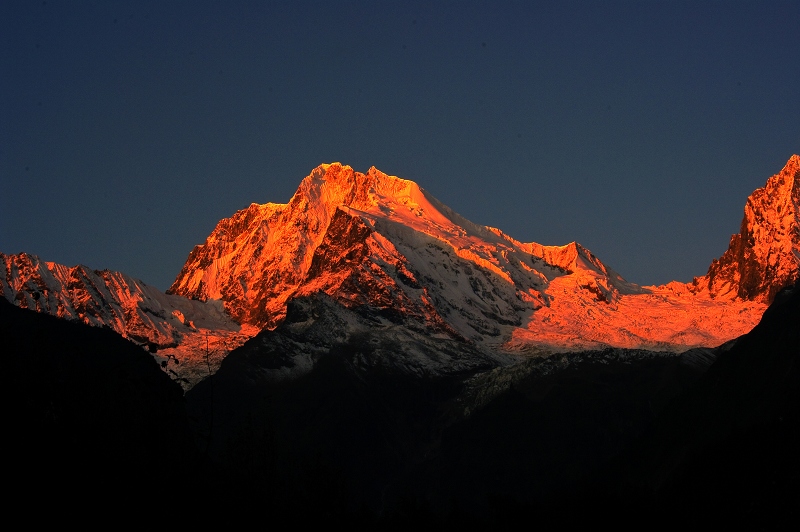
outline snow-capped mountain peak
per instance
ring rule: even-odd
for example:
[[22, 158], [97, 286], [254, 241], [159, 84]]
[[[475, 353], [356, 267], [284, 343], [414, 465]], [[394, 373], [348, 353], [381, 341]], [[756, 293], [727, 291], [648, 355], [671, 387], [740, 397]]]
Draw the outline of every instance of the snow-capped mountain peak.
[[779, 173], [769, 178], [765, 186], [754, 191], [747, 200], [739, 234], [732, 235], [728, 250], [711, 264], [706, 276], [696, 279], [696, 284], [718, 297], [732, 297], [769, 303], [780, 289], [797, 279], [800, 268], [800, 156], [794, 154]]
[[[749, 330], [759, 318], [763, 301], [740, 300], [738, 311], [712, 302], [716, 294], [675, 283], [662, 287], [640, 287], [629, 282], [576, 241], [560, 247], [520, 242], [498, 229], [469, 222], [412, 181], [386, 174], [373, 167], [363, 174], [337, 162], [318, 166], [304, 179], [287, 205], [254, 205], [221, 222], [204, 245], [196, 247], [169, 292], [199, 299], [220, 299], [237, 322], [272, 328], [283, 319], [289, 299], [322, 291], [348, 307], [369, 305], [399, 320], [415, 322], [438, 333], [465, 338], [489, 347], [513, 350], [618, 346], [679, 350], [698, 345], [716, 345]], [[697, 298], [702, 298], [703, 318], [698, 315]], [[674, 313], [674, 304], [685, 310]]]
[[[385, 174], [373, 167], [365, 175], [339, 163], [318, 165], [302, 182], [287, 205], [254, 205], [221, 222], [204, 244], [195, 248], [169, 292], [197, 299], [221, 299], [235, 320], [259, 326], [273, 327], [284, 317], [286, 302], [295, 295], [321, 289], [351, 304], [381, 301], [379, 306], [404, 308], [427, 323], [444, 323], [435, 306], [431, 285], [422, 288], [418, 276], [423, 274], [443, 285], [453, 283], [452, 272], [461, 270], [456, 262], [490, 276], [485, 283], [501, 293], [507, 309], [486, 310], [493, 315], [509, 313], [505, 320], [518, 323], [519, 288], [528, 293], [527, 299], [539, 299], [539, 291], [549, 280], [570, 271], [531, 253], [537, 244], [523, 244], [494, 229], [474, 224], [454, 212], [414, 182]], [[469, 289], [449, 297], [436, 290], [438, 298], [449, 300], [447, 307], [463, 309], [463, 294], [478, 307], [486, 306], [482, 290], [465, 282]], [[487, 328], [479, 325], [477, 331], [473, 326], [454, 327], [467, 337], [483, 334]], [[352, 284], [355, 278], [386, 294], [367, 293]], [[589, 253], [581, 252], [600, 273], [606, 268]], [[554, 262], [571, 259], [553, 249], [550, 253]], [[427, 256], [421, 249], [438, 250], [442, 256]], [[577, 247], [573, 246], [572, 268], [576, 266]], [[416, 272], [408, 269], [410, 259]]]

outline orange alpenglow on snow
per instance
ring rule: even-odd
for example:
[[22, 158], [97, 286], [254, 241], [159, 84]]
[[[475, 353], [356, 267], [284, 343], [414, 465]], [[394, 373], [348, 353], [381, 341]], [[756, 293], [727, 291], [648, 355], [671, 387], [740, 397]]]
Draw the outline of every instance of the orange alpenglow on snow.
[[288, 204], [253, 205], [220, 222], [204, 244], [196, 246], [169, 292], [201, 300], [220, 299], [236, 321], [270, 329], [285, 316], [287, 300], [321, 290], [347, 306], [368, 305], [406, 315], [439, 334], [468, 339], [485, 347], [512, 352], [529, 352], [599, 348], [610, 346], [679, 351], [698, 346], [713, 347], [751, 330], [778, 289], [798, 276], [797, 178], [798, 156], [794, 155], [785, 168], [748, 199], [741, 235], [734, 235], [729, 251], [695, 282], [642, 287], [628, 282], [578, 243], [552, 247], [517, 241], [496, 228], [477, 225], [461, 217], [413, 182], [383, 173], [373, 167], [365, 175], [339, 163], [319, 165], [301, 184]]

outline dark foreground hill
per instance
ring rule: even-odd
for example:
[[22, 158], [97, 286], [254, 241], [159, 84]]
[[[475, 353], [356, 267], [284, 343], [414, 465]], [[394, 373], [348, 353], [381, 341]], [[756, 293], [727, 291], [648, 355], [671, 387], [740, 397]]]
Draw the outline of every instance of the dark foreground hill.
[[740, 338], [730, 350], [722, 354], [696, 385], [669, 405], [645, 437], [640, 440], [624, 465], [628, 485], [640, 495], [649, 498], [648, 503], [668, 515], [678, 509], [684, 514], [681, 524], [708, 525], [727, 523], [772, 530], [781, 524], [797, 523], [800, 518], [800, 358], [800, 284], [779, 293], [759, 324], [748, 334]]
[[110, 329], [93, 327], [18, 308], [0, 298], [0, 337], [8, 413], [4, 423], [5, 482], [12, 492], [11, 500], [48, 509], [44, 515], [53, 519], [81, 514], [87, 519], [98, 509], [125, 509], [133, 513], [149, 512], [182, 488], [185, 477], [198, 462], [189, 429], [182, 389], [163, 372], [149, 354]]
[[800, 293], [795, 289], [781, 292], [760, 326], [731, 346], [670, 356], [645, 351], [611, 350], [554, 356], [487, 370], [474, 365], [459, 374], [417, 376], [393, 364], [376, 331], [372, 336], [349, 335], [325, 321], [327, 344], [317, 350], [317, 364], [301, 376], [278, 378], [307, 360], [308, 347], [289, 329], [294, 321], [309, 324], [308, 309], [323, 303], [307, 300], [299, 318], [290, 310], [285, 327], [263, 333], [225, 359], [218, 374], [186, 394], [191, 413], [207, 429], [198, 440], [210, 449], [210, 457], [238, 488], [226, 494], [247, 509], [271, 500], [277, 515], [288, 520], [326, 518], [377, 525], [415, 527], [424, 524], [477, 525], [535, 519], [537, 523], [588, 524], [603, 518], [629, 527], [695, 523], [773, 522], [796, 515], [798, 461], [792, 451], [798, 445], [797, 367]]
[[[420, 344], [421, 354], [460, 365], [458, 371], [414, 374], [415, 359], [393, 342], [403, 334], [341, 334], [357, 319], [375, 319], [367, 312], [353, 318], [345, 308], [331, 321], [329, 302], [308, 299], [274, 331], [266, 331], [225, 359], [219, 372], [184, 395], [144, 351], [107, 330], [92, 328], [0, 304], [0, 328], [11, 409], [8, 426], [8, 481], [18, 500], [33, 498], [45, 507], [111, 508], [142, 517], [158, 509], [186, 519], [224, 520], [230, 523], [253, 517], [270, 524], [343, 523], [356, 527], [400, 529], [444, 525], [468, 528], [526, 522], [537, 526], [612, 523], [621, 528], [747, 525], [770, 529], [796, 520], [800, 498], [800, 418], [797, 358], [800, 354], [800, 288], [781, 291], [757, 328], [728, 347], [673, 356], [642, 351], [611, 350], [561, 355], [498, 367], [450, 341], [435, 339]], [[313, 316], [324, 317], [315, 330]], [[291, 372], [302, 364], [308, 371]]]

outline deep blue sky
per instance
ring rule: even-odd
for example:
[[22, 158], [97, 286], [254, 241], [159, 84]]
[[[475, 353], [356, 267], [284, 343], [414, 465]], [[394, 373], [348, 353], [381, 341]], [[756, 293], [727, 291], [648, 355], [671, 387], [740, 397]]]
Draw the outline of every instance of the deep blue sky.
[[738, 230], [746, 198], [800, 149], [800, 2], [435, 2], [154, 2], [11, 1], [0, 5], [0, 252], [33, 252], [46, 260], [120, 270], [166, 290], [194, 245], [203, 242], [218, 221], [251, 203], [287, 202], [303, 177], [320, 163], [339, 161], [363, 172], [373, 165], [388, 173], [413, 180], [473, 222], [499, 227], [519, 240], [562, 245], [576, 239], [629, 280], [642, 284], [692, 280], [726, 249], [730, 235]]

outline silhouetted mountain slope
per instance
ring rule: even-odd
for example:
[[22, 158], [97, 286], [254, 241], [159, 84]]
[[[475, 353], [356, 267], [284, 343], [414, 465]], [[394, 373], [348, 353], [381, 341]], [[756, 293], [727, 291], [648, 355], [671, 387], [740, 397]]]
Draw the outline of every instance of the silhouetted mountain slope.
[[[446, 520], [454, 502], [476, 511], [475, 519], [487, 519], [497, 496], [521, 505], [567, 493], [635, 440], [652, 423], [658, 409], [698, 378], [703, 369], [692, 354], [676, 356], [643, 351], [614, 350], [560, 355], [511, 365], [487, 358], [464, 341], [443, 338], [422, 340], [413, 330], [397, 323], [377, 327], [369, 308], [347, 310], [330, 298], [316, 296], [290, 303], [286, 320], [273, 331], [265, 331], [226, 357], [218, 373], [186, 393], [192, 417], [202, 420], [200, 446], [208, 445], [211, 458], [243, 491], [230, 496], [281, 501], [278, 508], [294, 508], [302, 500], [306, 517], [335, 513], [342, 518], [352, 518], [361, 509], [375, 521], [394, 521], [408, 503], [415, 509], [426, 508], [431, 519]], [[442, 363], [459, 371], [419, 371]]]
[[192, 518], [238, 520], [268, 514], [271, 523], [337, 523], [369, 528], [512, 525], [527, 516], [542, 526], [584, 525], [612, 519], [619, 528], [774, 524], [797, 516], [799, 427], [797, 357], [800, 289], [780, 292], [757, 328], [730, 347], [674, 355], [620, 349], [555, 355], [510, 365], [489, 358], [462, 340], [425, 337], [409, 323], [388, 320], [372, 308], [347, 309], [323, 295], [293, 301], [284, 322], [273, 331], [265, 331], [226, 358], [219, 372], [182, 396], [180, 391], [141, 349], [106, 329], [92, 328], [0, 304], [0, 331], [12, 380], [11, 453], [20, 465], [9, 479], [23, 490], [36, 490], [44, 502], [90, 500], [114, 507], [165, 503], [187, 509]]
[[771, 528], [777, 524], [795, 522], [800, 516], [800, 424], [800, 284], [779, 293], [759, 324], [748, 334], [740, 338], [728, 352], [722, 353], [701, 380], [687, 393], [678, 398], [659, 419], [646, 439], [640, 444], [627, 467], [634, 489], [647, 491], [657, 507], [663, 508], [680, 503], [698, 524], [727, 522]]
[[[617, 457], [647, 429], [667, 402], [684, 391], [700, 374], [677, 357], [658, 357], [648, 353], [608, 352], [587, 353], [550, 372], [531, 364], [508, 388], [462, 423], [455, 424], [445, 431], [441, 451], [443, 492], [473, 509], [480, 508], [489, 513], [492, 499], [528, 505], [540, 502], [551, 505], [571, 496], [574, 489], [610, 460]], [[500, 376], [481, 376], [487, 387]]]
[[430, 453], [444, 424], [454, 415], [450, 402], [455, 400], [465, 377], [509, 362], [501, 357], [490, 357], [461, 340], [428, 336], [423, 324], [402, 316], [386, 315], [367, 306], [349, 310], [323, 293], [291, 301], [286, 318], [274, 331], [264, 331], [230, 354], [223, 362], [218, 373], [197, 385], [185, 395], [192, 416], [200, 420], [199, 445], [208, 449], [211, 459], [240, 486], [248, 486], [234, 497], [267, 498], [285, 511], [292, 507], [307, 517], [334, 511], [347, 516], [363, 507], [373, 514], [394, 503], [405, 484], [418, 482], [408, 473]]
[[94, 505], [110, 507], [129, 506], [133, 512], [141, 504], [154, 504], [183, 489], [185, 476], [199, 463], [190, 435], [181, 388], [162, 372], [149, 354], [110, 329], [93, 327], [17, 308], [0, 297], [0, 340], [2, 344], [6, 395], [10, 400], [6, 422], [6, 460], [10, 461], [5, 477], [16, 501], [27, 495], [47, 506]]
[[[628, 528], [687, 523], [732, 523], [736, 517], [765, 516], [780, 505], [779, 516], [794, 516], [791, 500], [797, 495], [797, 460], [790, 452], [798, 442], [797, 408], [798, 290], [779, 294], [761, 324], [749, 335], [716, 350], [689, 351], [681, 355], [619, 349], [554, 355], [516, 364], [488, 363], [464, 341], [438, 339], [443, 345], [424, 344], [412, 358], [394, 343], [403, 327], [358, 329], [369, 309], [345, 309], [330, 298], [311, 297], [291, 304], [285, 323], [252, 339], [224, 361], [219, 372], [187, 393], [188, 406], [205, 430], [199, 433], [202, 447], [211, 428], [210, 457], [237, 488], [226, 494], [234, 500], [271, 500], [280, 515], [299, 513], [309, 520], [331, 516], [350, 522], [405, 526], [510, 524], [534, 514], [538, 523], [586, 525], [603, 518]], [[435, 352], [446, 352], [462, 361], [464, 371], [416, 373], [410, 369]]]

